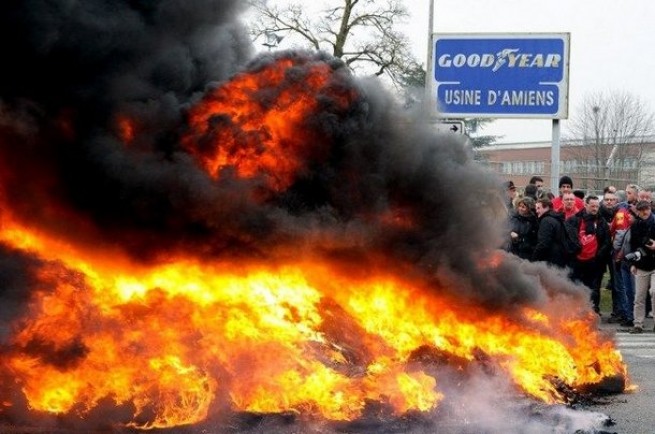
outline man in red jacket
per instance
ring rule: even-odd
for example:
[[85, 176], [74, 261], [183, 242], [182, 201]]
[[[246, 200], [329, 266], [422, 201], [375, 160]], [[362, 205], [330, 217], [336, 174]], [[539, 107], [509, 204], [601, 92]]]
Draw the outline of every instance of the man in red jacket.
[[565, 220], [567, 220], [575, 215], [583, 209], [578, 208], [576, 201], [577, 197], [573, 193], [565, 192], [561, 197], [563, 205], [561, 209], [558, 211], [564, 215]]
[[[552, 204], [553, 210], [557, 212], [561, 212], [564, 206], [563, 201], [563, 195], [566, 193], [573, 193], [573, 182], [570, 176], [565, 175], [560, 178], [559, 183], [559, 196], [553, 199]], [[575, 208], [577, 209], [576, 213], [577, 212], [585, 208], [585, 205], [583, 200], [574, 196], [575, 198]]]
[[600, 205], [599, 198], [595, 196], [587, 196], [585, 203], [585, 208], [567, 220], [565, 224], [569, 226], [577, 233], [582, 249], [572, 261], [572, 280], [580, 282], [590, 289], [590, 300], [595, 312], [600, 316], [600, 291], [601, 281], [604, 270], [603, 265], [611, 248], [609, 226], [599, 213]]

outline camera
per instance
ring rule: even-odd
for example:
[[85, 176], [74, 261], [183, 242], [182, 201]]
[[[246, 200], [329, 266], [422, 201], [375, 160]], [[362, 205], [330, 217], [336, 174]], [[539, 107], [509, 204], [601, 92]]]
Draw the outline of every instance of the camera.
[[647, 252], [642, 248], [638, 248], [636, 251], [629, 253], [625, 255], [625, 259], [630, 262], [636, 262], [640, 261], [643, 257], [647, 255]]

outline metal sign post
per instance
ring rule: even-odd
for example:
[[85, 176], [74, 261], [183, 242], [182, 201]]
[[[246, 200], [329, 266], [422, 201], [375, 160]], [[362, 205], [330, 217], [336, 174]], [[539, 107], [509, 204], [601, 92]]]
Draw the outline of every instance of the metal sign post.
[[558, 119], [553, 119], [552, 124], [552, 137], [551, 160], [551, 192], [556, 193], [559, 189], [560, 165], [560, 125]]

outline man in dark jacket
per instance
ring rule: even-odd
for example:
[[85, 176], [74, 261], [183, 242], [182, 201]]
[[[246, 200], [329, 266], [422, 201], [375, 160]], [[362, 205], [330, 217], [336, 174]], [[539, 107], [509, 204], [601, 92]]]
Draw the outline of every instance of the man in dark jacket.
[[648, 291], [651, 291], [651, 300], [655, 299], [653, 293], [655, 286], [655, 217], [652, 213], [650, 201], [640, 201], [636, 203], [637, 218], [630, 228], [630, 237], [629, 244], [631, 253], [624, 258], [632, 263], [630, 270], [635, 277], [635, 292], [633, 316], [634, 316], [634, 327], [630, 333], [643, 333], [643, 324], [646, 314], [645, 305]]
[[[605, 267], [609, 272], [609, 277], [606, 289], [611, 290], [612, 306], [612, 312], [608, 322], [613, 323], [620, 323], [632, 317], [631, 315], [627, 316], [624, 310], [626, 302], [625, 297], [625, 291], [623, 287], [623, 283], [619, 275], [620, 272], [612, 256], [613, 249], [610, 250], [605, 261]], [[611, 225], [617, 210], [618, 199], [616, 194], [616, 190], [614, 186], [607, 186], [603, 192], [603, 198], [600, 204], [600, 209], [599, 214], [605, 220], [609, 226]], [[610, 230], [610, 239], [612, 239], [612, 235]]]
[[[573, 182], [571, 177], [565, 175], [560, 178], [559, 183], [559, 196], [554, 198], [552, 201], [552, 209], [557, 212], [560, 212], [564, 206], [563, 199], [564, 194], [569, 193], [573, 194]], [[574, 195], [574, 205], [578, 211], [584, 208], [584, 201]]]
[[580, 251], [572, 261], [572, 279], [587, 286], [591, 291], [590, 298], [594, 311], [600, 315], [600, 287], [605, 264], [611, 248], [611, 244], [608, 224], [599, 213], [600, 205], [599, 197], [589, 195], [585, 200], [585, 208], [567, 220], [565, 224], [571, 227], [573, 233], [578, 234], [578, 238], [582, 247]]
[[516, 209], [511, 213], [509, 221], [509, 241], [507, 245], [507, 250], [520, 258], [530, 260], [532, 257], [537, 240], [537, 231], [538, 225], [536, 216], [533, 212], [534, 202], [530, 197], [525, 197], [518, 200], [516, 205]]
[[536, 212], [538, 217], [539, 223], [537, 238], [537, 243], [532, 258], [533, 261], [545, 261], [551, 264], [561, 267], [566, 267], [568, 260], [566, 252], [563, 245], [564, 231], [564, 219], [562, 215], [552, 210], [552, 203], [549, 198], [545, 197], [537, 200], [536, 207]]
[[605, 220], [610, 225], [617, 210], [618, 199], [616, 193], [610, 191], [606, 191], [603, 195], [603, 199], [600, 205], [600, 209], [599, 213]]

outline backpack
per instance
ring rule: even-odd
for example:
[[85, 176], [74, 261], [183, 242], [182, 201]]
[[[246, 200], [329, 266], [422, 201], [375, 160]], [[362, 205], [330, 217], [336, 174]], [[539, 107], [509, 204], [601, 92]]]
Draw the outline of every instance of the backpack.
[[563, 227], [562, 234], [562, 244], [564, 248], [565, 253], [570, 257], [574, 257], [580, 253], [582, 249], [582, 246], [579, 240], [578, 235], [578, 230], [577, 228], [567, 224], [565, 222], [561, 222]]

